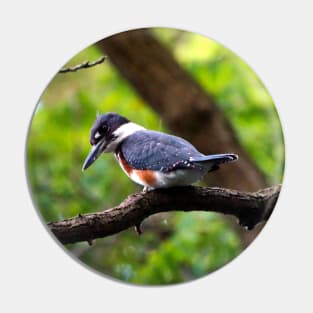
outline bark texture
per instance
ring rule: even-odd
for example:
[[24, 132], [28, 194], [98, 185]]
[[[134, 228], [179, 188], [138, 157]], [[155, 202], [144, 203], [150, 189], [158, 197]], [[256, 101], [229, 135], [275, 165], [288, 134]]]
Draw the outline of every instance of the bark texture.
[[86, 241], [90, 242], [94, 239], [112, 235], [133, 226], [137, 226], [138, 230], [142, 221], [149, 216], [156, 213], [174, 211], [208, 211], [217, 212], [234, 216], [238, 219], [240, 225], [252, 229], [259, 223], [263, 221], [267, 221], [272, 212], [278, 197], [280, 190], [280, 186], [276, 186], [264, 189], [257, 192], [251, 193], [214, 187], [197, 187], [190, 186], [186, 187], [178, 187], [167, 189], [160, 189], [148, 192], [143, 192], [131, 195], [123, 202], [119, 206], [100, 212], [85, 215], [57, 222], [49, 223], [48, 226], [54, 235], [64, 244]]

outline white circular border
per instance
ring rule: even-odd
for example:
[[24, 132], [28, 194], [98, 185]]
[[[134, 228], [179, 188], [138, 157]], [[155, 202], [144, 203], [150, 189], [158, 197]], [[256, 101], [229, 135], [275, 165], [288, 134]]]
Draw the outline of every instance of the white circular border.
[[[305, 8], [306, 1], [297, 1], [298, 5], [257, 3], [217, 1], [213, 3], [195, 1], [185, 4], [181, 1], [130, 3], [115, 0], [111, 3], [101, 2], [67, 1], [59, 5], [54, 1], [40, 3], [33, 0], [17, 4], [13, 1], [6, 5], [1, 22], [1, 31], [5, 31], [2, 43], [4, 69], [1, 73], [4, 77], [5, 86], [1, 99], [1, 163], [2, 167], [1, 186], [6, 189], [2, 194], [1, 230], [2, 247], [1, 256], [1, 286], [3, 297], [0, 306], [2, 312], [26, 310], [51, 312], [70, 310], [76, 313], [97, 310], [149, 312], [172, 311], [184, 312], [197, 311], [229, 312], [233, 310], [262, 312], [266, 310], [307, 311], [313, 308], [306, 282], [312, 276], [310, 248], [312, 212], [309, 195], [312, 148], [311, 96], [312, 48], [309, 44], [312, 26], [309, 3]], [[27, 130], [34, 107], [40, 95], [57, 70], [76, 53], [90, 44], [113, 33], [143, 26], [159, 26], [181, 28], [200, 33], [216, 40], [228, 47], [240, 56], [255, 70], [272, 95], [282, 122], [286, 144], [286, 165], [283, 189], [276, 208], [267, 226], [248, 249], [224, 268], [206, 277], [193, 282], [170, 287], [151, 288], [130, 286], [109, 280], [86, 269], [67, 255], [52, 239], [41, 223], [34, 209], [27, 187], [24, 165], [24, 150]]]

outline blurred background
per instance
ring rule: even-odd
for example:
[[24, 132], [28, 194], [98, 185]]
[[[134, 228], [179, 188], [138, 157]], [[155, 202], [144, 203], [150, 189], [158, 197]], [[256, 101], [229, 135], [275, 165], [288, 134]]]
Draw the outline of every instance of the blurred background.
[[[30, 127], [27, 148], [27, 167], [29, 182], [35, 204], [45, 223], [110, 208], [122, 202], [128, 195], [142, 189], [124, 175], [112, 153], [104, 155], [85, 172], [80, 170], [90, 148], [89, 132], [97, 113], [116, 112], [147, 128], [167, 132], [181, 136], [190, 141], [203, 153], [216, 153], [231, 152], [239, 154], [239, 161], [209, 175], [200, 185], [217, 186], [249, 191], [255, 191], [264, 187], [281, 183], [284, 169], [284, 143], [279, 119], [272, 99], [259, 79], [246, 63], [225, 47], [203, 36], [179, 30], [160, 28], [128, 31], [105, 39], [85, 49], [69, 61], [65, 66], [74, 66], [87, 60], [93, 61], [104, 55], [108, 55], [108, 60], [94, 67], [71, 73], [58, 73], [44, 91], [37, 105]], [[219, 268], [230, 261], [249, 245], [264, 225], [252, 231], [247, 231], [239, 227], [234, 219], [214, 213], [202, 212], [177, 212], [158, 214], [150, 217], [142, 223], [143, 234], [139, 237], [133, 228], [109, 237], [95, 240], [92, 246], [84, 242], [64, 246], [70, 253], [95, 270], [123, 281], [147, 285], [171, 284], [188, 281], [205, 275]]]

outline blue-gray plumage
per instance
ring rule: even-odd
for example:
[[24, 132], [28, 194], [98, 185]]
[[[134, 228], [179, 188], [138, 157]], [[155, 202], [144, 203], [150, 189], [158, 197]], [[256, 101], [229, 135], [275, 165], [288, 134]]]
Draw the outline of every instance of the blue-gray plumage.
[[235, 156], [231, 154], [225, 154], [211, 155], [207, 156], [201, 153], [192, 145], [187, 141], [179, 137], [154, 131], [141, 130], [126, 138], [121, 145], [120, 149], [127, 163], [133, 168], [141, 170], [151, 170], [164, 172], [168, 172], [179, 169], [203, 168], [202, 163], [212, 163], [212, 166], [225, 162], [235, 160]]

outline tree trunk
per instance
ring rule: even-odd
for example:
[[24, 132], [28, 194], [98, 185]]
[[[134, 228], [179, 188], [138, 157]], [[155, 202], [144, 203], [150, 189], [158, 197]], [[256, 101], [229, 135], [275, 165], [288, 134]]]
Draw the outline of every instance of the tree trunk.
[[240, 158], [238, 162], [225, 166], [218, 171], [209, 175], [214, 185], [248, 191], [255, 191], [267, 185], [263, 175], [241, 146], [236, 137], [234, 131], [225, 117], [208, 94], [204, 92], [201, 88], [177, 63], [167, 49], [146, 30], [135, 30], [112, 36], [98, 43], [99, 47], [106, 53], [122, 74], [135, 88], [138, 92], [161, 117], [167, 127], [174, 133], [190, 141], [203, 153], [207, 154], [216, 153], [233, 152], [238, 154]]
[[[98, 45], [125, 78], [129, 81], [139, 94], [160, 116], [165, 125], [175, 134], [186, 139], [196, 146], [198, 150], [205, 154], [226, 153], [231, 152], [239, 155], [239, 161], [223, 166], [218, 170], [207, 175], [207, 184], [222, 187], [246, 191], [254, 191], [264, 188], [267, 184], [264, 176], [240, 144], [230, 124], [213, 100], [211, 96], [205, 93], [201, 88], [179, 65], [168, 50], [147, 30], [142, 29], [122, 33], [109, 37], [99, 42]], [[258, 230], [244, 234], [244, 243], [245, 247], [255, 236]]]

